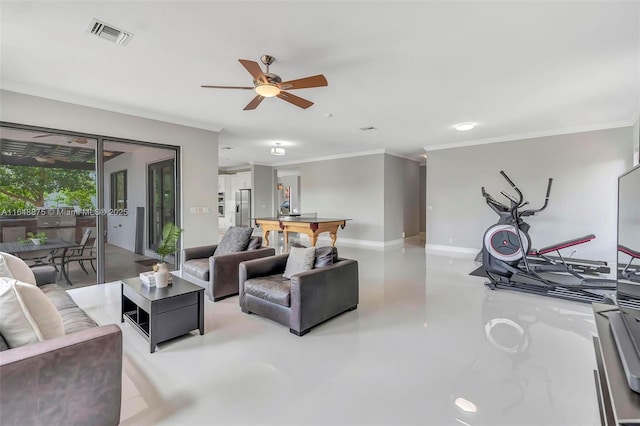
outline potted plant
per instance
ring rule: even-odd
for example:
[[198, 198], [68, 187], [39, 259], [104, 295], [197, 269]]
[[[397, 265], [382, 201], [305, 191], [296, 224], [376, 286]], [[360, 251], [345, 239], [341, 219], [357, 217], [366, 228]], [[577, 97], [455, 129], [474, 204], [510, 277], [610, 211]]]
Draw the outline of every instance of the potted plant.
[[47, 238], [46, 234], [42, 231], [37, 233], [29, 232], [27, 234], [28, 240], [31, 240], [34, 245], [42, 245], [46, 244]]
[[169, 223], [164, 226], [162, 239], [155, 251], [160, 257], [159, 263], [154, 266], [156, 287], [161, 288], [168, 286], [169, 271], [165, 262], [165, 257], [174, 253], [177, 249], [178, 242], [183, 229], [172, 223]]

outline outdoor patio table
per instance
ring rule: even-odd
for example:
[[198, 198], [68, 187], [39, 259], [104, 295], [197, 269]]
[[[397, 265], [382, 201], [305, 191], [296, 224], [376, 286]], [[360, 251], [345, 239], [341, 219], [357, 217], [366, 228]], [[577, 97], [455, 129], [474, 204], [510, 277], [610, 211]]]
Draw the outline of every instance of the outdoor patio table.
[[72, 284], [64, 267], [64, 259], [66, 256], [67, 250], [72, 247], [76, 247], [78, 244], [59, 239], [47, 239], [46, 244], [37, 245], [30, 241], [25, 243], [19, 242], [12, 242], [0, 243], [0, 252], [4, 252], [18, 256], [22, 253], [27, 253], [37, 251], [49, 250], [53, 252], [57, 250], [62, 250], [62, 272], [68, 284], [72, 286]]

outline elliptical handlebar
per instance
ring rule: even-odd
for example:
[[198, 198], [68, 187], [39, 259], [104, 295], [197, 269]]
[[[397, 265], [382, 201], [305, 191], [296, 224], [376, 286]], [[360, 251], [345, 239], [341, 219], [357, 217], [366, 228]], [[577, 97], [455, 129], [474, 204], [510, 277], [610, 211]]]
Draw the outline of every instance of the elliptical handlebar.
[[507, 181], [517, 193], [518, 195], [518, 200], [516, 200], [502, 192], [500, 192], [512, 201], [512, 202], [517, 203], [515, 207], [519, 207], [522, 206], [522, 205], [524, 198], [522, 193], [515, 184], [506, 174], [504, 171], [500, 171], [500, 173]]
[[546, 193], [545, 199], [544, 203], [542, 207], [538, 209], [532, 209], [521, 212], [520, 216], [531, 216], [535, 214], [536, 213], [543, 211], [548, 206], [553, 179], [554, 178], [549, 178]]
[[509, 207], [503, 204], [494, 198], [488, 193], [486, 191], [484, 186], [482, 187], [481, 188], [482, 194], [490, 208], [499, 214], [502, 212], [507, 212], [509, 211]]
[[518, 199], [512, 195], [511, 195], [501, 190], [501, 194], [511, 201], [511, 206], [509, 207], [497, 200], [490, 194], [486, 191], [484, 185], [481, 189], [482, 194], [489, 206], [498, 214], [508, 212], [513, 216], [521, 217], [532, 216], [537, 213], [546, 209], [549, 202], [553, 178], [549, 178], [548, 181], [544, 203], [541, 208], [518, 211], [518, 209], [529, 204], [530, 203], [523, 200], [523, 194], [515, 184], [504, 171], [500, 171], [500, 173], [503, 177], [518, 194]]

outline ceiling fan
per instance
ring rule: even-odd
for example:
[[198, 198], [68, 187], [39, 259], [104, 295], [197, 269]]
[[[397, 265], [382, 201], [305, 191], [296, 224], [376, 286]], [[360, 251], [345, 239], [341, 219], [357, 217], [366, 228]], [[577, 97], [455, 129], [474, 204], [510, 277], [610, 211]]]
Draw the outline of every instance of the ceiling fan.
[[255, 90], [257, 95], [243, 110], [255, 110], [265, 97], [277, 97], [296, 106], [305, 109], [313, 105], [314, 103], [287, 92], [286, 90], [320, 87], [329, 85], [323, 74], [283, 82], [280, 76], [269, 72], [269, 67], [275, 60], [274, 56], [264, 55], [260, 58], [262, 63], [267, 67], [264, 73], [257, 62], [243, 59], [238, 60], [244, 66], [254, 79], [253, 86], [224, 86], [202, 85], [201, 88], [210, 88]]
[[52, 134], [43, 134], [45, 135], [41, 135], [33, 136], [33, 138], [37, 138], [56, 137], [61, 137], [67, 139], [67, 143], [87, 144], [88, 142], [86, 138], [82, 137], [74, 137], [62, 135]]
[[71, 160], [67, 158], [61, 157], [47, 156], [43, 156], [35, 155], [37, 156], [33, 157], [35, 160], [41, 163], [45, 163], [52, 164], [56, 163], [56, 161], [67, 162], [71, 162]]

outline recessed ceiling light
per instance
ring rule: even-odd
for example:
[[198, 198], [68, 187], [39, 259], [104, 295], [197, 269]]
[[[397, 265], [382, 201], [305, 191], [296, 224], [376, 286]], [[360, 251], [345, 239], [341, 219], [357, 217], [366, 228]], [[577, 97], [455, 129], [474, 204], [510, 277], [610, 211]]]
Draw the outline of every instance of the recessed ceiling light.
[[455, 125], [454, 126], [455, 129], [459, 131], [467, 131], [472, 129], [478, 124], [474, 122], [462, 122], [464, 123], [459, 123]]
[[473, 413], [477, 412], [477, 408], [475, 404], [470, 401], [469, 401], [464, 398], [460, 397], [461, 398], [458, 398], [454, 401], [455, 405], [459, 407], [461, 409], [466, 412], [473, 412]]

